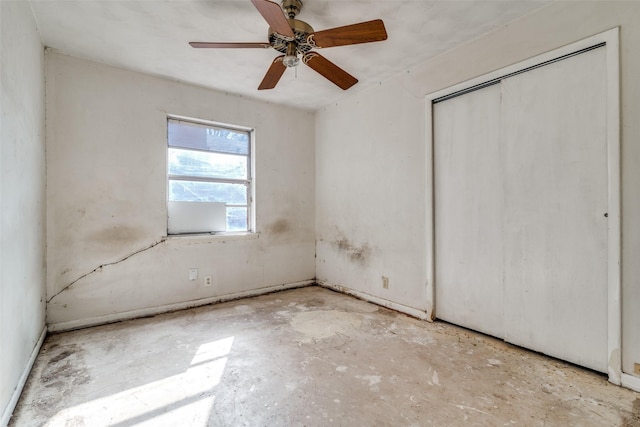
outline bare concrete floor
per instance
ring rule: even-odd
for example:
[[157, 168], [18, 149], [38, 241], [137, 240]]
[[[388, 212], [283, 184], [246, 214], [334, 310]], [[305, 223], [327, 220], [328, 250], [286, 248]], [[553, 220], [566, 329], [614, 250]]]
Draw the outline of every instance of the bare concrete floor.
[[10, 425], [15, 426], [331, 426], [633, 426], [640, 426], [640, 395], [607, 383], [605, 377], [448, 324], [423, 322], [316, 286], [243, 300], [49, 336], [41, 351]]

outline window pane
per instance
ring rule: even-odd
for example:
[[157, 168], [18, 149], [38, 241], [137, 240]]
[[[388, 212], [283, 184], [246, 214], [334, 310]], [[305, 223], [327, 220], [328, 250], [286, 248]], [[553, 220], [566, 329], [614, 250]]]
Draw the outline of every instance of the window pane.
[[247, 211], [248, 211], [246, 207], [227, 207], [227, 231], [247, 231]]
[[211, 150], [239, 154], [249, 154], [249, 132], [245, 131], [239, 131], [212, 126], [170, 119], [168, 122], [168, 141], [170, 146], [196, 149], [203, 150]]
[[169, 162], [169, 174], [230, 179], [248, 179], [248, 174], [247, 161], [248, 157], [242, 156], [216, 153], [195, 151], [173, 148], [169, 148], [168, 152]]
[[169, 200], [174, 201], [188, 201], [225, 202], [231, 204], [236, 204], [247, 205], [247, 186], [244, 184], [235, 184], [212, 182], [184, 181], [177, 180], [169, 180]]

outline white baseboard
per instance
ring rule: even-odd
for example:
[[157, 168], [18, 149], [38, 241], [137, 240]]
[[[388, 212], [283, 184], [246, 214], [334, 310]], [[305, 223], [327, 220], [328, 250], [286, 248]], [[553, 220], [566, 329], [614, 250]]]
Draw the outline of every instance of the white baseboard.
[[330, 283], [326, 281], [316, 281], [317, 285], [323, 287], [342, 293], [354, 296], [364, 300], [408, 315], [419, 319], [431, 321], [426, 311], [421, 310], [390, 301], [383, 298], [372, 295], [362, 292], [353, 290], [343, 286]]
[[33, 366], [47, 334], [47, 328], [45, 325], [36, 344], [30, 355], [28, 362], [23, 371], [9, 401], [2, 414], [2, 418], [0, 420], [0, 426], [7, 426], [20, 397]]
[[266, 287], [257, 289], [219, 296], [181, 302], [118, 313], [83, 319], [49, 324], [47, 329], [51, 332], [61, 332], [88, 327], [144, 317], [206, 305], [210, 304], [223, 302], [270, 293], [283, 290], [304, 287], [315, 284], [315, 279]]
[[621, 385], [624, 387], [628, 388], [637, 392], [640, 392], [640, 377], [633, 376], [628, 374], [622, 373], [621, 378]]

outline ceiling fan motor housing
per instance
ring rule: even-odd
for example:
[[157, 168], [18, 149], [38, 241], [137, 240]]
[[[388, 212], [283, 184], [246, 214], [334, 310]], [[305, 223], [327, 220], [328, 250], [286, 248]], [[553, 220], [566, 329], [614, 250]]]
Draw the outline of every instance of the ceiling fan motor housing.
[[295, 19], [288, 19], [289, 24], [292, 29], [295, 36], [293, 40], [280, 34], [269, 28], [269, 32], [268, 39], [271, 46], [276, 50], [282, 53], [289, 54], [291, 48], [287, 49], [291, 42], [295, 43], [296, 49], [296, 53], [305, 54], [315, 47], [315, 46], [309, 43], [307, 39], [309, 35], [314, 33], [314, 29], [310, 25], [303, 21]]

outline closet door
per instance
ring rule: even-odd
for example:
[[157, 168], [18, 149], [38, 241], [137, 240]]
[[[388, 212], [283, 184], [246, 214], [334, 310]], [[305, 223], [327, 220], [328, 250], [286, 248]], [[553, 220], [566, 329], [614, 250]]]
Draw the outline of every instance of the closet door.
[[500, 137], [500, 85], [495, 85], [433, 105], [434, 139], [434, 150], [435, 244], [436, 316], [441, 319], [498, 337], [503, 337], [502, 236], [502, 207]]
[[606, 78], [606, 48], [600, 48], [502, 80], [502, 133], [504, 160], [504, 312], [505, 340], [550, 355], [603, 372], [607, 371], [607, 217]]

